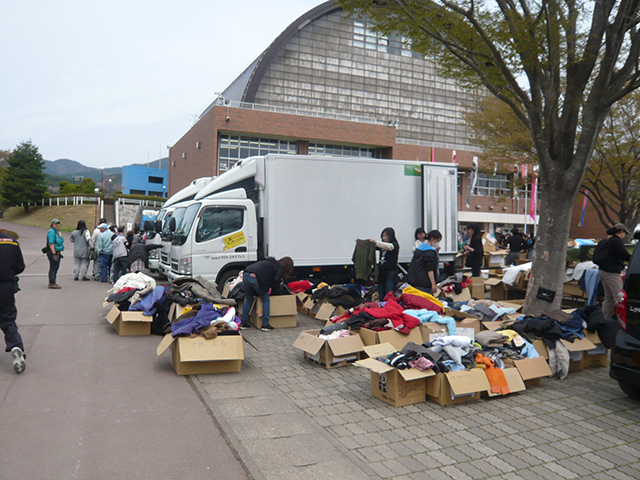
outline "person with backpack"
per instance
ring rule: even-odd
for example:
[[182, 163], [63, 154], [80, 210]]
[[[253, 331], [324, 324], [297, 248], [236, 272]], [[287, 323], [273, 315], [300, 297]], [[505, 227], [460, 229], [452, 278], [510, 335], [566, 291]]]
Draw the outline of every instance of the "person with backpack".
[[620, 275], [625, 266], [625, 262], [629, 261], [631, 256], [624, 246], [623, 240], [629, 232], [625, 225], [621, 223], [617, 223], [606, 232], [612, 236], [599, 242], [594, 251], [593, 258], [593, 262], [599, 266], [599, 276], [603, 286], [604, 294], [602, 309], [605, 318], [613, 318], [615, 314], [616, 301], [618, 294], [623, 288], [623, 283]]

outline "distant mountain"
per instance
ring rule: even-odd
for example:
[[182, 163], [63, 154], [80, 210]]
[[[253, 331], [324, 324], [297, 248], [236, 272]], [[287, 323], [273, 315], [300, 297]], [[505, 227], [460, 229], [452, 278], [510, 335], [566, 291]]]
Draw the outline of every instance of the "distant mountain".
[[[86, 166], [76, 161], [68, 159], [59, 159], [54, 161], [45, 160], [44, 173], [50, 177], [52, 186], [59, 184], [60, 178], [70, 180], [74, 177], [92, 178], [98, 186], [102, 180], [112, 179], [113, 188], [121, 189], [122, 171], [122, 167], [112, 167], [103, 169]], [[168, 156], [148, 163], [132, 164], [136, 166], [142, 166], [152, 168], [159, 168], [168, 169]]]
[[[44, 172], [49, 175], [60, 176], [67, 178], [71, 178], [75, 176], [81, 176], [91, 178], [98, 183], [103, 175], [105, 177], [121, 176], [122, 172], [122, 167], [112, 167], [103, 169], [86, 166], [76, 161], [68, 159], [59, 159], [54, 161], [45, 160], [45, 167]], [[167, 157], [147, 163], [132, 164], [136, 166], [149, 166], [149, 168], [159, 168], [168, 169], [168, 157]]]

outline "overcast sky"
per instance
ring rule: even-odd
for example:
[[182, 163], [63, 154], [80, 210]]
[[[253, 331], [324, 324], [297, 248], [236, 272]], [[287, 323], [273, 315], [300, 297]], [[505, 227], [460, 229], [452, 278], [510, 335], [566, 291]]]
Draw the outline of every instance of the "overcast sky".
[[167, 156], [167, 145], [172, 145], [189, 129], [193, 121], [214, 99], [224, 89], [296, 18], [324, 1], [320, 0], [13, 0], [0, 0], [0, 149], [11, 150], [22, 141], [31, 139], [46, 160], [68, 158], [98, 168], [140, 163]]

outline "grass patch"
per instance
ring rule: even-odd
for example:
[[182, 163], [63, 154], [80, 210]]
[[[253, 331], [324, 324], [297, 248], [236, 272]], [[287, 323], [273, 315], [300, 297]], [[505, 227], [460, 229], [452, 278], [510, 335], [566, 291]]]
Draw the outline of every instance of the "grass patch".
[[50, 228], [52, 219], [56, 218], [61, 221], [61, 231], [72, 232], [76, 227], [79, 220], [85, 220], [89, 228], [93, 225], [95, 213], [95, 205], [86, 204], [84, 205], [30, 207], [28, 212], [25, 212], [23, 207], [13, 207], [4, 212], [2, 220], [36, 227], [46, 228]]

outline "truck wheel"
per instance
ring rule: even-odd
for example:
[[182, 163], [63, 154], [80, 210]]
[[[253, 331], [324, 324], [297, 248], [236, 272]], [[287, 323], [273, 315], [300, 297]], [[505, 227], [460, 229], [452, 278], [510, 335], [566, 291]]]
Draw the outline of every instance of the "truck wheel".
[[224, 286], [230, 281], [236, 278], [240, 272], [239, 270], [230, 270], [224, 273], [223, 273], [218, 284], [218, 288], [221, 294], [224, 289]]
[[621, 389], [625, 394], [634, 399], [639, 400], [640, 400], [640, 388], [637, 386], [626, 383], [625, 383], [618, 381], [619, 385]]

